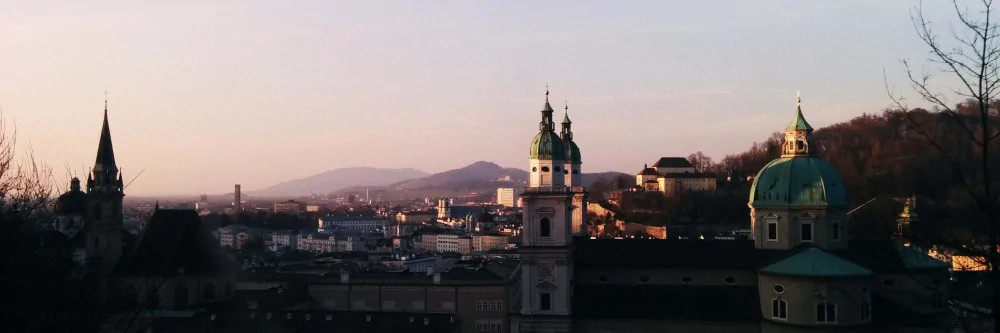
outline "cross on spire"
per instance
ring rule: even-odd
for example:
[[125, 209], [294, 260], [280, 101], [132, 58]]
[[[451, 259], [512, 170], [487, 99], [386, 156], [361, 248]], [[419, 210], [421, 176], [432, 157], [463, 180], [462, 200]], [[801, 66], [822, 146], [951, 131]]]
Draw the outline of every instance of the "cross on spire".
[[797, 90], [797, 106], [800, 106], [801, 104], [801, 100], [800, 91]]
[[104, 105], [105, 103], [104, 111], [107, 112], [108, 100], [108, 92], [106, 89], [104, 92]]

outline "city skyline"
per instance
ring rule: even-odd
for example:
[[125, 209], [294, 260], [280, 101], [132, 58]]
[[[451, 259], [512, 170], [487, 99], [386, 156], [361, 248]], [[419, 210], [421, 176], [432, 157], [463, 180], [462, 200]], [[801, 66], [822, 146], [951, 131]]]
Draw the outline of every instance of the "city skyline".
[[[0, 30], [13, 37], [1, 43], [8, 57], [0, 97], [4, 117], [17, 125], [21, 149], [30, 145], [40, 160], [52, 166], [60, 183], [64, 166], [83, 176], [92, 165], [98, 137], [105, 90], [109, 91], [109, 116], [119, 162], [127, 181], [145, 169], [127, 195], [167, 195], [228, 192], [236, 182], [251, 190], [337, 168], [360, 166], [419, 169], [431, 173], [457, 168], [481, 159], [523, 169], [530, 136], [542, 105], [546, 83], [558, 113], [567, 100], [586, 172], [617, 171], [629, 173], [655, 156], [685, 156], [699, 150], [716, 159], [743, 150], [792, 120], [796, 90], [803, 91], [803, 108], [817, 129], [888, 107], [882, 71], [899, 93], [908, 93], [899, 59], [910, 58], [922, 69], [924, 52], [906, 14], [917, 2], [882, 3], [848, 2], [810, 4], [776, 1], [765, 5], [732, 3], [727, 6], [653, 4], [631, 7], [602, 4], [543, 3], [526, 6], [482, 3], [424, 4], [311, 3], [294, 8], [224, 4], [117, 5], [113, 8], [2, 4]], [[948, 10], [927, 6], [934, 15], [949, 16]]]

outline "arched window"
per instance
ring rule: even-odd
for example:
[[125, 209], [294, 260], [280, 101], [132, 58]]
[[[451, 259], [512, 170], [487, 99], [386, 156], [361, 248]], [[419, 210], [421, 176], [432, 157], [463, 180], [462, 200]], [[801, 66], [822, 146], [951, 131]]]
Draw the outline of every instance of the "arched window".
[[787, 302], [782, 299], [772, 299], [772, 319], [787, 320]]
[[816, 305], [816, 323], [837, 323], [837, 305], [833, 303], [826, 302], [822, 302]]
[[551, 223], [549, 219], [547, 218], [542, 218], [540, 222], [540, 236], [543, 237], [551, 237]]
[[182, 310], [186, 308], [188, 304], [188, 291], [186, 287], [182, 284], [178, 284], [175, 289], [174, 302], [174, 310]]
[[203, 290], [203, 299], [208, 300], [212, 300], [215, 296], [215, 288], [213, 284], [209, 282]]

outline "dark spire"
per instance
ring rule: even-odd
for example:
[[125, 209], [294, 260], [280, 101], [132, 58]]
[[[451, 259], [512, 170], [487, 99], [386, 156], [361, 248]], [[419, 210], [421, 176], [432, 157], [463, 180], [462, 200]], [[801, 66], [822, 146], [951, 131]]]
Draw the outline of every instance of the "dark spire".
[[564, 118], [562, 122], [562, 124], [571, 124], [571, 121], [569, 117], [568, 116], [568, 102], [569, 101], [565, 102], [564, 111]]
[[539, 125], [541, 131], [554, 131], [554, 127], [553, 116], [554, 111], [551, 106], [549, 102], [549, 94], [548, 85], [546, 85], [545, 102], [542, 111], [541, 109], [542, 116], [542, 120]]
[[75, 192], [79, 192], [81, 188], [80, 186], [80, 182], [79, 178], [75, 177], [74, 176], [71, 180], [70, 191]]
[[114, 154], [108, 119], [107, 100], [105, 100], [105, 106], [103, 124], [95, 165], [95, 171], [104, 171], [117, 170]]
[[569, 143], [568, 141], [572, 140], [571, 122], [568, 116], [568, 102], [565, 102], [564, 107], [564, 119], [562, 122], [562, 128], [560, 136], [564, 141], [567, 141], [567, 148], [569, 148]]

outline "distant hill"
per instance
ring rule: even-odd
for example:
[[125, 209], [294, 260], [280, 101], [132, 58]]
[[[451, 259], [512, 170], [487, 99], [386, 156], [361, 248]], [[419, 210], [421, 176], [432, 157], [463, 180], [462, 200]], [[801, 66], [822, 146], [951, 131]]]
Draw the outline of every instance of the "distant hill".
[[[393, 200], [412, 198], [431, 197], [464, 197], [470, 200], [490, 200], [498, 187], [512, 187], [519, 193], [528, 183], [528, 171], [516, 168], [505, 168], [491, 162], [479, 161], [464, 167], [417, 178], [402, 181], [379, 188], [370, 189], [373, 198]], [[625, 174], [617, 172], [603, 172], [601, 173], [583, 173], [582, 178], [583, 186], [589, 186], [596, 181], [606, 182]], [[363, 188], [355, 187], [342, 189], [338, 194], [357, 193], [363, 193]]]
[[422, 171], [410, 168], [395, 169], [367, 167], [354, 167], [335, 169], [307, 177], [284, 182], [259, 190], [249, 191], [248, 195], [259, 196], [293, 196], [308, 195], [312, 193], [321, 194], [334, 192], [345, 188], [363, 186], [384, 186], [405, 180], [423, 177], [429, 175]]
[[[415, 179], [406, 180], [389, 185], [388, 189], [403, 190], [434, 188], [451, 188], [455, 189], [466, 188], [473, 188], [489, 184], [496, 185], [500, 183], [510, 185], [523, 184], [527, 182], [528, 172], [524, 170], [513, 168], [504, 168], [494, 163], [483, 161], [477, 161], [465, 167], [446, 171]], [[497, 181], [505, 177], [510, 177], [510, 181]]]

